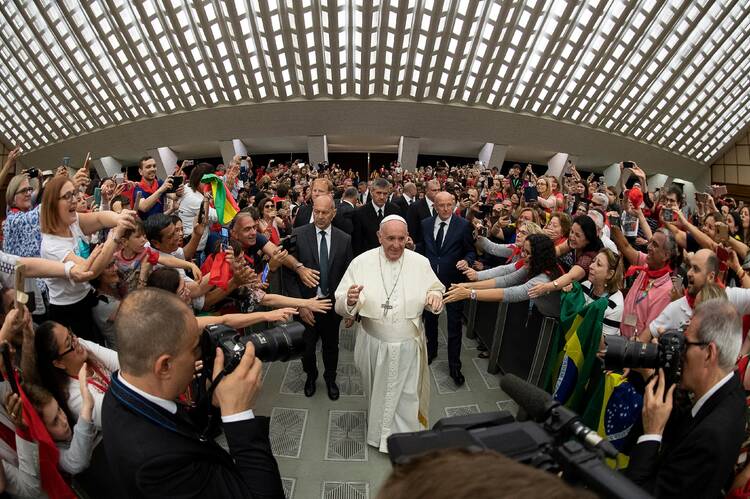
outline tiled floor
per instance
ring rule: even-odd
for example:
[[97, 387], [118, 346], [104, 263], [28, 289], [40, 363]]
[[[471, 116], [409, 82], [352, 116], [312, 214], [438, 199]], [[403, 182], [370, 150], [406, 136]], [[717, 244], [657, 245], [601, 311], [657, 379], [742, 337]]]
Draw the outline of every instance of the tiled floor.
[[[376, 497], [381, 484], [392, 470], [388, 457], [366, 443], [367, 404], [361, 378], [353, 363], [354, 330], [342, 330], [340, 340], [340, 355], [337, 379], [342, 397], [336, 402], [328, 400], [322, 378], [318, 379], [317, 393], [311, 398], [305, 397], [303, 392], [305, 377], [300, 361], [264, 365], [264, 386], [256, 408], [258, 414], [271, 415], [271, 442], [284, 479], [284, 488], [289, 499], [364, 499]], [[444, 316], [440, 320], [441, 333], [438, 358], [431, 366], [430, 425], [434, 425], [440, 418], [504, 409], [515, 413], [517, 406], [499, 389], [499, 377], [486, 372], [487, 360], [478, 359], [474, 340], [463, 338], [462, 361], [466, 384], [458, 389], [448, 375]], [[318, 363], [321, 370], [322, 362], [319, 356]]]

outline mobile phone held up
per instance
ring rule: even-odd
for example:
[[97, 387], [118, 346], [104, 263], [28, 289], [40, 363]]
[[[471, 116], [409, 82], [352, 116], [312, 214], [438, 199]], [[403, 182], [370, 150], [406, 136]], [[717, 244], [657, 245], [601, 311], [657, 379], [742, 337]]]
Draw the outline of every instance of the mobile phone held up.
[[182, 184], [185, 178], [181, 175], [175, 175], [177, 176], [172, 176], [168, 177], [172, 180], [172, 187], [166, 192], [171, 193], [175, 193]]
[[669, 208], [663, 208], [662, 213], [662, 217], [665, 222], [674, 222], [675, 220], [675, 214], [673, 209]]
[[225, 252], [226, 251], [230, 248], [230, 239], [229, 232], [228, 228], [224, 227], [222, 227], [220, 232], [221, 236], [221, 242], [222, 248]]
[[98, 208], [101, 206], [101, 188], [97, 186], [94, 190], [94, 202]]

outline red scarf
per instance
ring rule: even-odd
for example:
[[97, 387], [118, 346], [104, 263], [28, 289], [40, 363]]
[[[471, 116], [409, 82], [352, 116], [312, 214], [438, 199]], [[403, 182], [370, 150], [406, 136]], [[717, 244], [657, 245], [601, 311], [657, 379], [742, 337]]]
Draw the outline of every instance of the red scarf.
[[154, 193], [159, 187], [158, 179], [154, 179], [150, 185], [147, 181], [142, 177], [141, 181], [139, 182], [139, 186], [143, 192], [150, 195]]
[[517, 270], [521, 268], [525, 265], [525, 259], [519, 259], [515, 264], [515, 269]]
[[689, 306], [692, 311], [695, 307], [695, 303], [697, 296], [698, 295], [694, 296], [690, 294], [686, 288], [685, 293], [685, 297]]
[[644, 271], [648, 279], [644, 279], [641, 291], [645, 290], [647, 286], [648, 281], [657, 279], [671, 272], [671, 267], [668, 265], [656, 270], [650, 270], [647, 265], [642, 266], [632, 266], [627, 270], [625, 274], [625, 278], [631, 277], [637, 272]]

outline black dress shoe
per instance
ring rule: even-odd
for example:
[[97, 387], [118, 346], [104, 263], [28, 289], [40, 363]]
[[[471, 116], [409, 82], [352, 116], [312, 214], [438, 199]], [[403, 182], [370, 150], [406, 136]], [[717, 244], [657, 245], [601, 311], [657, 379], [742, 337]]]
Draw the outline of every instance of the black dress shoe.
[[316, 388], [316, 379], [317, 378], [308, 376], [304, 387], [304, 393], [306, 397], [311, 397], [315, 394]]
[[465, 379], [462, 373], [461, 372], [460, 368], [451, 368], [450, 371], [450, 376], [454, 381], [456, 385], [457, 386], [461, 386], [465, 383]]
[[339, 395], [340, 395], [339, 389], [335, 381], [326, 381], [327, 390], [329, 398], [334, 401], [339, 399]]

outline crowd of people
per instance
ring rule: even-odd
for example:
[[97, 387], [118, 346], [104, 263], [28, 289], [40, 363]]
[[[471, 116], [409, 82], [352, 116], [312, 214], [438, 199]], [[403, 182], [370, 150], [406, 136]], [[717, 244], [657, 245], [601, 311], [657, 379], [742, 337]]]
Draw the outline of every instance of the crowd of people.
[[[4, 359], [0, 423], [2, 488], [12, 497], [74, 497], [73, 487], [133, 497], [283, 497], [281, 481], [268, 437], [269, 420], [252, 412], [261, 389], [260, 365], [251, 343], [229, 370], [221, 347], [205, 367], [205, 326], [220, 324], [246, 334], [293, 320], [304, 324], [304, 395], [315, 397], [319, 372], [315, 349], [321, 340], [324, 393], [333, 402], [340, 397], [336, 380], [340, 328], [357, 327], [355, 363], [362, 374], [369, 401], [367, 443], [386, 453], [390, 434], [428, 429], [429, 386], [428, 365], [444, 354], [454, 384], [465, 384], [461, 363], [462, 314], [466, 300], [528, 304], [529, 312], [560, 322], [547, 357], [546, 388], [558, 400], [579, 412], [590, 427], [615, 443], [623, 458], [612, 464], [657, 497], [750, 496], [745, 392], [749, 390], [750, 322], [750, 207], [729, 197], [719, 185], [688, 203], [677, 183], [650, 191], [644, 170], [625, 160], [617, 185], [607, 185], [603, 177], [582, 174], [570, 163], [559, 176], [544, 175], [532, 166], [438, 165], [406, 170], [396, 161], [365, 176], [336, 164], [274, 163], [254, 165], [250, 156], [235, 156], [227, 166], [182, 160], [166, 178], [158, 179], [155, 159], [142, 157], [135, 180], [123, 174], [93, 180], [87, 163], [71, 175], [68, 169], [22, 171], [8, 180], [0, 271], [3, 288], [1, 342], [7, 342], [12, 355]], [[676, 330], [681, 336], [681, 368], [676, 379], [654, 369], [606, 369], [601, 361], [609, 337], [656, 344]], [[447, 353], [438, 349], [438, 315], [446, 310]], [[16, 149], [0, 171], [0, 185], [15, 171]], [[214, 442], [219, 423], [228, 441], [228, 453]], [[103, 449], [104, 478], [97, 462], [97, 448]], [[479, 356], [487, 357], [488, 345], [479, 345]]]

